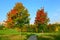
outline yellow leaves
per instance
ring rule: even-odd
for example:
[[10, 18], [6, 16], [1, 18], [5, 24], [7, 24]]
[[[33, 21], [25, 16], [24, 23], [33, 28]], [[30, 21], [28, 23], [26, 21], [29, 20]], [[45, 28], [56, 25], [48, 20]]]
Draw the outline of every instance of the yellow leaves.
[[19, 12], [23, 10], [21, 9], [24, 9], [24, 7], [22, 3], [16, 3], [15, 7], [13, 8], [15, 9]]
[[27, 17], [29, 14], [26, 14]]
[[58, 31], [58, 27], [56, 27], [55, 31]]
[[16, 6], [14, 7], [19, 8], [23, 8], [23, 4], [21, 3], [16, 3]]
[[15, 30], [20, 31], [21, 31], [21, 29], [17, 27], [16, 26]]
[[22, 30], [23, 32], [27, 32], [27, 27], [25, 26], [23, 26]]

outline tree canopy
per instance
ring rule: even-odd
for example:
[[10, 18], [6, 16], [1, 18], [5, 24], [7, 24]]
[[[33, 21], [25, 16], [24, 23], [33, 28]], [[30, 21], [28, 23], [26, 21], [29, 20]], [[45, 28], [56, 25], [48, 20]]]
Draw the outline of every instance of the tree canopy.
[[43, 11], [45, 10], [42, 8], [42, 9], [37, 11], [35, 19], [35, 24], [36, 24], [39, 31], [43, 31], [44, 30], [45, 31], [47, 23], [48, 23], [49, 19], [47, 16], [47, 13]]
[[29, 19], [30, 21], [29, 15], [31, 14], [29, 14], [27, 9], [24, 7], [22, 3], [16, 3], [16, 4], [12, 10], [8, 12], [7, 17], [6, 23], [8, 28], [15, 27], [21, 27], [26, 24], [29, 24]]

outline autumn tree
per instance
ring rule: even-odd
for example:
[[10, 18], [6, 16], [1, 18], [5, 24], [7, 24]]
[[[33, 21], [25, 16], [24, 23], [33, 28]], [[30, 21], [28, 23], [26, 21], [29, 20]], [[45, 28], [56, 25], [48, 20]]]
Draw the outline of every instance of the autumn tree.
[[28, 25], [29, 24], [29, 20], [30, 18], [29, 17], [28, 10], [24, 7], [22, 3], [16, 3], [16, 4], [13, 9], [9, 12], [8, 11], [7, 18], [7, 19], [5, 23], [6, 23], [6, 27], [10, 28], [15, 27], [19, 27], [20, 28], [24, 26], [22, 25]]
[[46, 26], [49, 20], [48, 16], [47, 18], [47, 13], [43, 11], [45, 10], [42, 8], [42, 9], [37, 11], [36, 17], [35, 20], [35, 24], [38, 26], [35, 28], [38, 28], [38, 32], [45, 32], [47, 26]]

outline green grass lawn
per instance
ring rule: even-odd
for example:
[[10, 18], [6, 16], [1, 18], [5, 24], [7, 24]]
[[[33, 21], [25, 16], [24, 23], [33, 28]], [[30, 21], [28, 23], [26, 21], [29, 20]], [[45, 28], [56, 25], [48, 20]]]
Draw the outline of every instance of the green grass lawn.
[[0, 30], [0, 35], [13, 35], [14, 33], [14, 35], [18, 34], [22, 34], [21, 33], [13, 29], [6, 29], [4, 30]]
[[3, 29], [5, 30], [0, 30], [0, 40], [11, 40], [9, 39], [16, 40], [22, 40], [26, 39], [26, 40], [30, 37], [27, 36], [30, 36], [34, 34], [35, 35], [38, 37], [38, 40], [46, 40], [44, 39], [49, 40], [60, 40], [60, 33], [59, 32], [55, 33], [56, 32], [50, 33], [38, 33], [26, 32], [19, 32], [13, 29]]

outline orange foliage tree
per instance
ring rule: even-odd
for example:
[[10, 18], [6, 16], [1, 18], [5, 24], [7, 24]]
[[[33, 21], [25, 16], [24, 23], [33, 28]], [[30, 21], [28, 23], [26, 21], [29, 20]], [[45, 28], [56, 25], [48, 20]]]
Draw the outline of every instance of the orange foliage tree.
[[48, 16], [47, 18], [47, 13], [43, 11], [45, 10], [42, 8], [42, 9], [37, 11], [37, 12], [36, 16], [35, 21], [36, 26], [37, 24], [38, 32], [42, 32], [45, 31], [47, 26], [46, 26], [49, 20]]
[[22, 3], [16, 3], [16, 4], [12, 10], [7, 14], [7, 20], [5, 21], [6, 25], [6, 27], [10, 28], [17, 27], [21, 27], [26, 24], [29, 24], [29, 19], [30, 21], [29, 15], [27, 10], [23, 5]]
[[17, 12], [18, 11], [14, 9], [10, 11], [7, 15], [7, 20], [5, 21], [6, 25], [5, 23], [6, 27], [11, 28], [14, 26], [13, 17], [14, 16], [16, 16]]

